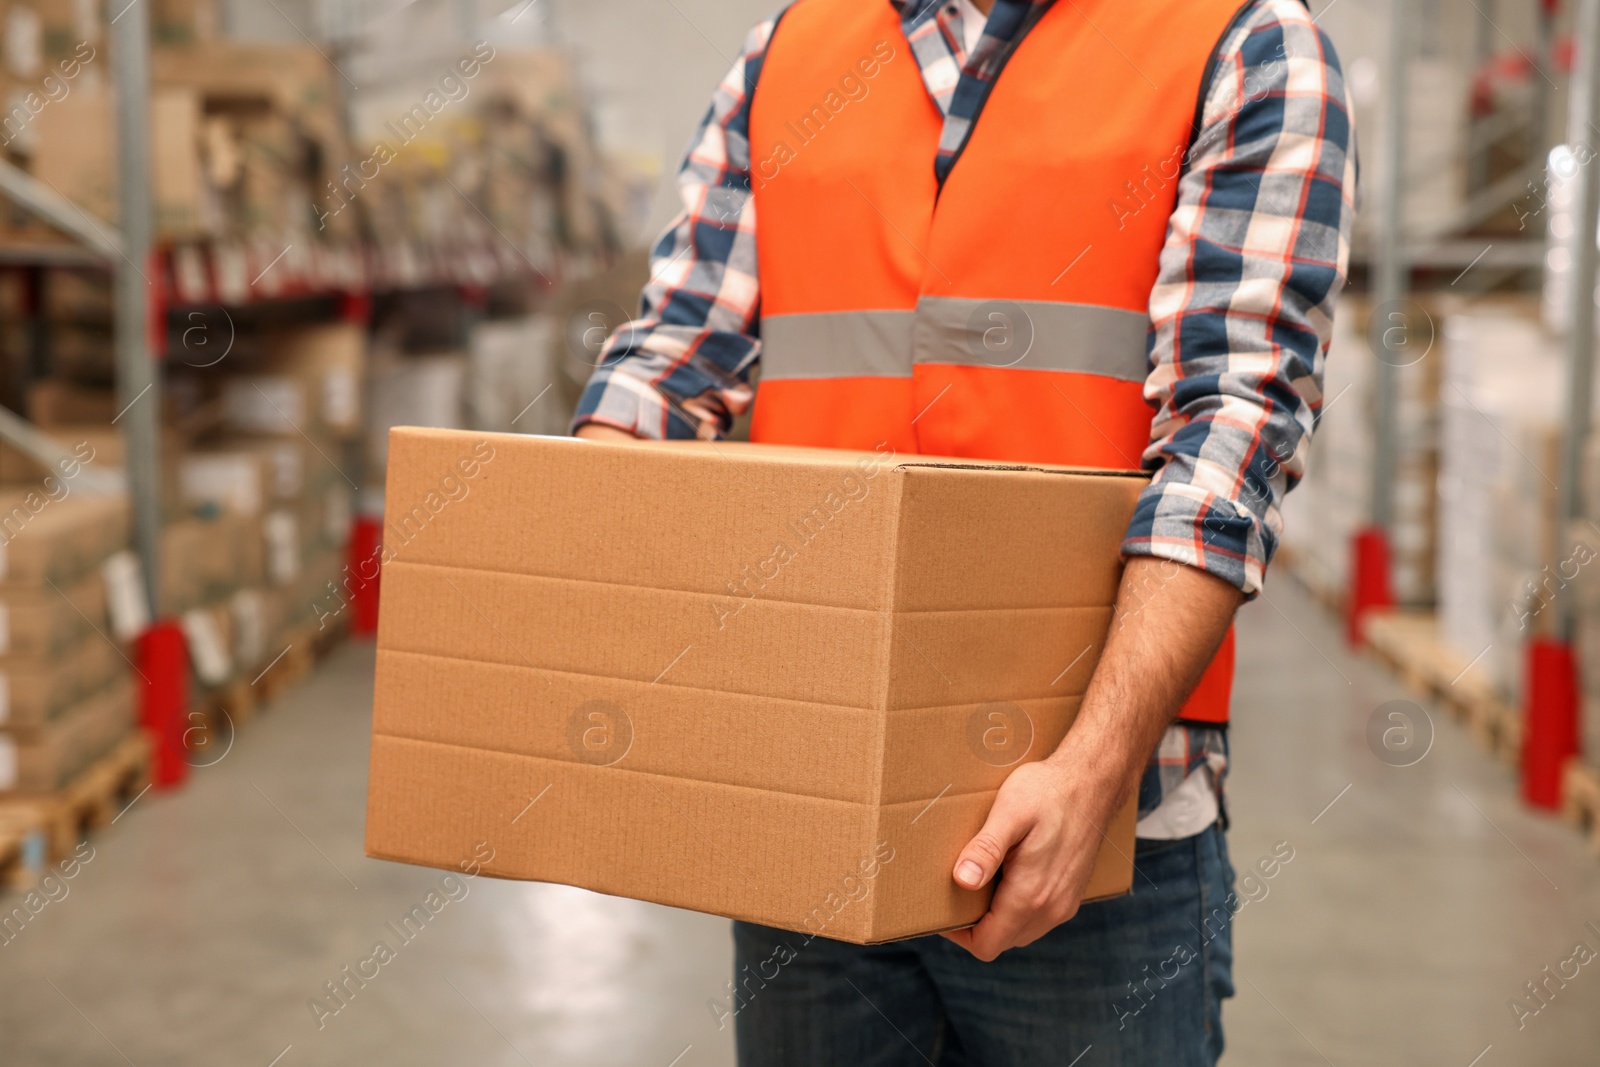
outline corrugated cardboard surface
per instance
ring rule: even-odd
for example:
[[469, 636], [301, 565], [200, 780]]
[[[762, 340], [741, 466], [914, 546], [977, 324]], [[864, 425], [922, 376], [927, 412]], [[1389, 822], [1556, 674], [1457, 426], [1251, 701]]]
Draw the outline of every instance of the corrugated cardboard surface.
[[16, 733], [0, 728], [0, 792], [44, 793], [62, 788], [76, 774], [116, 745], [132, 728], [134, 720], [132, 676], [122, 676], [89, 697], [74, 705], [41, 729]]
[[94, 496], [78, 494], [52, 500], [41, 485], [0, 487], [0, 579], [8, 585], [47, 586], [47, 582], [64, 583], [98, 566], [105, 557], [128, 543], [129, 507], [126, 496]]
[[[1046, 756], [1067, 730], [1098, 655], [1120, 571], [1118, 546], [1142, 482], [1133, 476], [937, 463], [918, 457], [737, 446], [616, 446], [562, 439], [401, 428], [391, 435], [367, 844], [371, 856], [456, 868], [485, 842], [495, 850], [487, 874], [565, 883], [862, 943], [968, 925], [985, 912], [989, 893], [959, 890], [949, 874], [960, 848], [981, 825], [996, 789], [1018, 761]], [[1132, 806], [1109, 828], [1089, 896], [1115, 895], [1131, 883]]]
[[38, 729], [81, 700], [99, 691], [115, 678], [132, 669], [117, 647], [100, 634], [92, 634], [57, 656], [0, 655], [0, 726], [15, 734]]
[[107, 617], [106, 585], [98, 573], [90, 573], [69, 584], [31, 586], [0, 584], [0, 647], [5, 653], [24, 656], [47, 657], [63, 655], [77, 644], [94, 636], [96, 627], [104, 627]]

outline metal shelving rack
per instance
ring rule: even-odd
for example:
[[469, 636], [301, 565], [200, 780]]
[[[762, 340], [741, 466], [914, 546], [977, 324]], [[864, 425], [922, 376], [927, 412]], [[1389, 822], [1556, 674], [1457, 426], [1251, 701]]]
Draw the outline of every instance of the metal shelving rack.
[[117, 96], [118, 182], [122, 242], [121, 257], [113, 264], [115, 293], [115, 354], [119, 420], [124, 422], [126, 468], [134, 513], [135, 542], [139, 550], [151, 619], [159, 617], [161, 506], [159, 423], [162, 410], [158, 354], [165, 323], [151, 313], [157, 297], [152, 251], [154, 228], [149, 152], [149, 76], [150, 48], [149, 4], [131, 0], [111, 22]]
[[[1438, 265], [1438, 252], [1460, 241], [1406, 242], [1403, 225], [1406, 87], [1413, 0], [1390, 0], [1390, 41], [1383, 134], [1385, 157], [1380, 179], [1383, 214], [1373, 261], [1375, 317], [1367, 339], [1377, 361], [1369, 525], [1357, 535], [1347, 608], [1350, 639], [1360, 644], [1364, 615], [1394, 604], [1389, 575], [1388, 540], [1393, 519], [1398, 419], [1398, 360], [1385, 331], [1387, 327], [1414, 328], [1406, 295], [1413, 266]], [[1569, 306], [1573, 309], [1564, 340], [1567, 379], [1555, 521], [1563, 532], [1584, 515], [1583, 468], [1585, 446], [1592, 427], [1596, 284], [1600, 274], [1600, 165], [1581, 166], [1575, 190]], [[1564, 763], [1580, 748], [1582, 705], [1575, 641], [1576, 603], [1572, 595], [1556, 598], [1554, 635], [1531, 637], [1527, 644], [1521, 727], [1522, 793], [1529, 804], [1551, 808], [1561, 805]], [[1600, 0], [1577, 0], [1567, 141], [1586, 144], [1600, 124]], [[1542, 175], [1544, 116], [1549, 98], [1540, 85], [1533, 109], [1531, 167]], [[1539, 56], [1549, 59], [1556, 5], [1544, 0], [1538, 14]], [[1515, 240], [1501, 265], [1532, 266], [1544, 242]]]
[[[1580, 168], [1574, 190], [1571, 276], [1568, 280], [1570, 313], [1565, 341], [1567, 398], [1558, 475], [1556, 520], [1563, 542], [1573, 523], [1584, 515], [1583, 470], [1585, 447], [1591, 429], [1597, 278], [1600, 274], [1600, 165], [1593, 162]], [[1549, 638], [1535, 638], [1529, 642], [1524, 699], [1524, 741], [1522, 753], [1522, 793], [1528, 803], [1552, 809], [1562, 806], [1567, 760], [1581, 755], [1583, 705], [1580, 670], [1576, 648], [1576, 606], [1574, 596], [1557, 597], [1555, 634]], [[1600, 0], [1578, 0], [1567, 140], [1574, 144], [1586, 143], [1600, 118]]]
[[1368, 342], [1377, 360], [1374, 390], [1375, 408], [1368, 527], [1356, 536], [1351, 636], [1359, 636], [1360, 613], [1373, 607], [1390, 607], [1394, 602], [1389, 569], [1389, 546], [1392, 533], [1398, 446], [1398, 422], [1399, 355], [1389, 347], [1393, 316], [1400, 316], [1399, 328], [1407, 334], [1414, 328], [1409, 311], [1403, 307], [1409, 287], [1409, 266], [1403, 233], [1404, 213], [1408, 70], [1413, 13], [1411, 0], [1391, 0], [1383, 134], [1382, 213], [1374, 274], [1373, 311]]
[[[100, 0], [111, 40], [118, 162], [119, 225], [95, 217], [22, 170], [0, 159], [0, 193], [74, 240], [73, 244], [0, 245], [0, 265], [58, 268], [109, 267], [114, 276], [115, 366], [119, 427], [124, 435], [126, 478], [109, 479], [85, 470], [79, 484], [92, 489], [126, 488], [133, 506], [135, 543], [141, 562], [150, 619], [159, 619], [161, 508], [160, 472], [161, 362], [168, 308], [178, 306], [227, 306], [311, 297], [333, 297], [356, 304], [376, 291], [443, 286], [471, 290], [514, 276], [536, 276], [546, 288], [565, 271], [542, 272], [527, 262], [522, 251], [500, 237], [479, 246], [444, 249], [361, 246], [341, 250], [332, 274], [297, 276], [286, 262], [267, 283], [228, 287], [221, 283], [223, 258], [233, 265], [251, 262], [243, 246], [164, 248], [156, 242], [150, 160], [151, 33], [149, 5], [141, 0]], [[66, 455], [51, 439], [14, 414], [0, 408], [0, 438], [45, 464], [52, 464]], [[352, 46], [366, 9], [358, 0], [324, 0], [323, 17], [334, 29], [333, 51]], [[469, 0], [443, 0], [464, 30], [475, 22], [477, 9]], [[398, 273], [383, 269], [380, 260], [389, 252], [412, 268]], [[218, 8], [226, 23], [231, 22], [232, 4]], [[204, 280], [198, 288], [188, 284], [195, 276]]]
[[[1483, 268], [1492, 273], [1541, 268], [1547, 249], [1543, 237], [1484, 240], [1460, 236], [1521, 196], [1528, 180], [1544, 178], [1545, 121], [1550, 99], [1543, 78], [1533, 78], [1536, 93], [1528, 111], [1530, 158], [1523, 168], [1491, 183], [1483, 181], [1451, 225], [1435, 232], [1407, 233], [1405, 214], [1410, 69], [1418, 33], [1416, 0], [1391, 0], [1388, 6], [1388, 50], [1383, 77], [1385, 94], [1381, 116], [1382, 165], [1377, 175], [1377, 200], [1381, 215], [1366, 257], [1372, 283], [1373, 316], [1368, 329], [1368, 347], [1376, 359], [1367, 515], [1351, 546], [1352, 565], [1347, 593], [1347, 634], [1352, 643], [1360, 643], [1362, 619], [1370, 612], [1395, 606], [1391, 551], [1395, 513], [1395, 488], [1401, 433], [1398, 399], [1401, 367], [1409, 362], [1409, 346], [1434, 328], [1425, 311], [1410, 298], [1412, 275], [1415, 270]], [[1537, 17], [1537, 54], [1542, 67], [1551, 59], [1556, 7], [1554, 0], [1541, 0]], [[1478, 56], [1488, 55], [1486, 33], [1493, 28], [1488, 15], [1480, 9]], [[1586, 41], [1575, 58], [1574, 86], [1585, 76], [1576, 66], [1594, 62]], [[1486, 157], [1482, 146], [1468, 143], [1469, 165], [1481, 172]]]
[[[0, 193], [77, 241], [79, 246], [0, 249], [0, 261], [41, 266], [111, 265], [115, 287], [115, 360], [120, 413], [118, 419], [124, 436], [127, 485], [134, 511], [136, 545], [141, 559], [150, 618], [156, 616], [161, 523], [159, 443], [160, 393], [156, 342], [152, 327], [153, 280], [147, 274], [153, 228], [149, 164], [149, 24], [147, 3], [109, 0], [118, 10], [107, 12], [112, 38], [117, 114], [120, 227], [96, 219], [46, 185], [8, 163], [0, 162]], [[8, 411], [0, 416], [0, 436], [21, 450], [51, 465], [66, 454], [50, 439]], [[103, 486], [109, 483], [92, 477], [88, 482]]]

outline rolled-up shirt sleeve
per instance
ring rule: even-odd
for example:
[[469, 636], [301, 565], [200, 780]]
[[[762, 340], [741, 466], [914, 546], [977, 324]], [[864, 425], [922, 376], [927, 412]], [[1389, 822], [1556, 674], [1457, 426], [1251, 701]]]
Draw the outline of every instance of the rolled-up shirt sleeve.
[[721, 435], [754, 400], [749, 377], [759, 358], [759, 286], [756, 259], [755, 209], [750, 183], [749, 104], [775, 23], [769, 19], [752, 28], [736, 61], [714, 91], [712, 102], [693, 138], [676, 177], [682, 208], [651, 250], [651, 277], [642, 294], [640, 315], [612, 334], [577, 406], [572, 427], [595, 423], [612, 426], [648, 439], [710, 437]]
[[1323, 372], [1335, 303], [1346, 276], [1356, 192], [1355, 151], [1350, 109], [1340, 66], [1330, 43], [1297, 0], [1263, 0], [1225, 35], [1170, 222], [1150, 303], [1150, 371], [1144, 394], [1156, 410], [1143, 463], [1154, 477], [1140, 497], [1122, 548], [1126, 556], [1155, 556], [1198, 567], [1253, 595], [1259, 591], [1282, 532], [1281, 499], [1303, 477], [1308, 444], [1323, 402]]

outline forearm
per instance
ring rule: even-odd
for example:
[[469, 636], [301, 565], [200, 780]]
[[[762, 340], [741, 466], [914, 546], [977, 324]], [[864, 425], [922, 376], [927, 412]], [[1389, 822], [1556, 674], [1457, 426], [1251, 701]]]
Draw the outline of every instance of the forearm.
[[1152, 557], [1134, 557], [1126, 564], [1106, 645], [1089, 684], [1077, 718], [1065, 738], [1048, 760], [1068, 772], [1068, 779], [1090, 786], [1080, 792], [1081, 800], [1098, 810], [1083, 812], [1102, 826], [1133, 792], [1151, 752], [1219, 648], [1243, 596], [1238, 588], [1199, 569]]

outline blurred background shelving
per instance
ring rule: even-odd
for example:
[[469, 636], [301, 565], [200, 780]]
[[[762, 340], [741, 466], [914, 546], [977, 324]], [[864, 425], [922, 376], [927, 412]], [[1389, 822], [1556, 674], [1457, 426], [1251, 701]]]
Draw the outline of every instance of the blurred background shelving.
[[[105, 863], [161, 902], [168, 870], [149, 858], [196, 826], [197, 850], [236, 847], [236, 824], [274, 841], [208, 770], [237, 750], [250, 760], [250, 805], [304, 767], [305, 807], [266, 811], [296, 850], [304, 811], [335, 795], [338, 860], [358, 863], [362, 701], [370, 695], [369, 633], [374, 628], [387, 430], [398, 424], [562, 434], [606, 332], [635, 312], [652, 238], [678, 208], [673, 169], [709, 95], [770, 0], [0, 0], [0, 919], [37, 882], [117, 822], [148, 854]], [[1600, 121], [1579, 123], [1599, 35], [1580, 23], [1586, 0], [1313, 0], [1315, 19], [1338, 47], [1360, 139], [1360, 208], [1305, 480], [1286, 500], [1281, 551], [1264, 600], [1241, 615], [1242, 659], [1262, 682], [1241, 683], [1236, 784], [1240, 854], [1264, 839], [1261, 811], [1315, 814], [1343, 786], [1368, 836], [1306, 851], [1321, 896], [1253, 911], [1271, 932], [1239, 957], [1284, 979], [1289, 1016], [1367, 1017], [1340, 999], [1367, 979], [1370, 960], [1322, 960], [1340, 991], [1293, 985], [1306, 957], [1274, 959], [1275, 946], [1331, 930], [1378, 874], [1476, 934], [1416, 934], [1364, 916], [1394, 949], [1422, 959], [1442, 945], [1545, 961], [1569, 933], [1573, 895], [1489, 935], [1480, 916], [1516, 912], [1551, 880], [1591, 886], [1600, 825], [1600, 440], [1573, 412], [1573, 285], [1600, 143]], [[686, 1021], [727, 978], [710, 920], [540, 887], [497, 885], [490, 919], [442, 958], [527, 980], [505, 995], [564, 1062], [728, 1060], [728, 1035]], [[1460, 719], [1458, 732], [1495, 756], [1483, 769], [1444, 738], [1434, 764], [1399, 787], [1407, 828], [1360, 797], [1384, 793], [1358, 736], [1385, 685]], [[589, 1024], [616, 989], [629, 989], [671, 1049], [640, 1041], [599, 1052], [528, 1005], [555, 1004]], [[1385, 1050], [1428, 1047], [1481, 1024], [1422, 1018], [1448, 980], [1425, 967], [1381, 1031]], [[1463, 826], [1490, 815], [1451, 808], [1455, 780], [1506, 793], [1493, 828], [1542, 876], [1486, 865]], [[1535, 649], [1571, 651], [1575, 744], [1548, 737], [1549, 695], [1529, 673]], [[1249, 1062], [1298, 1063], [1303, 1035], [1267, 1040], [1281, 1013], [1254, 1009], [1243, 989], [1229, 1019]], [[519, 969], [503, 930], [532, 931], [584, 959], [575, 981], [542, 962]], [[1535, 748], [1567, 760], [1532, 808], [1513, 802]], [[186, 782], [216, 812], [143, 815], [147, 793]], [[1530, 1062], [1560, 1063], [1593, 1023], [1551, 1023]], [[1454, 979], [1495, 1005], [1522, 982], [1462, 962]], [[102, 931], [89, 890], [53, 949]], [[233, 875], [187, 869], [207, 922], [226, 917], [209, 893]], [[393, 1036], [352, 1027], [347, 1063], [393, 1047]], [[336, 905], [314, 929], [336, 943], [362, 916]], [[5, 990], [13, 1019], [38, 1007], [19, 983]], [[1261, 769], [1290, 749], [1302, 760], [1284, 781]], [[1552, 805], [1584, 831], [1545, 836]], [[396, 874], [374, 892], [398, 906], [408, 890]], [[1285, 712], [1284, 690], [1329, 718]], [[1372, 1058], [1354, 1036], [1337, 1063]], [[429, 1033], [421, 1044], [445, 1057], [456, 1044]], [[1451, 880], [1407, 863], [1424, 851]], [[1379, 569], [1356, 546], [1381, 545]]]

